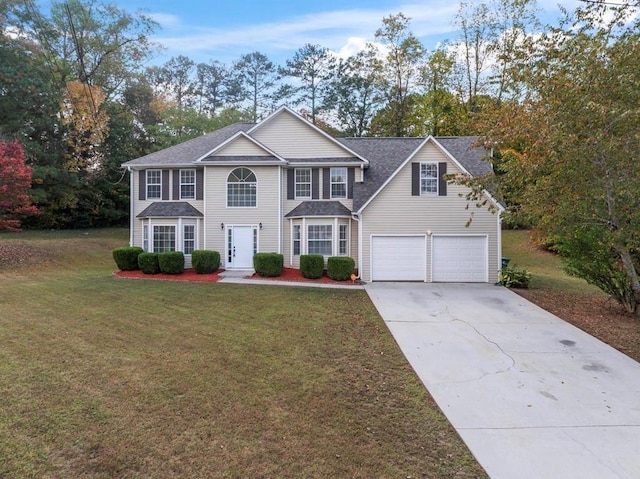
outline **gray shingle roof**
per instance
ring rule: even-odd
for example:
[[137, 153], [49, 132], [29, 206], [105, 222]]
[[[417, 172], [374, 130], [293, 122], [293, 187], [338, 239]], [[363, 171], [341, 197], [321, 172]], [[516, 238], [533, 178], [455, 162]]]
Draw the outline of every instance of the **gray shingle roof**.
[[302, 163], [316, 163], [320, 164], [325, 163], [347, 163], [362, 164], [363, 162], [360, 158], [354, 157], [341, 157], [337, 158], [329, 157], [317, 157], [312, 158], [287, 158], [287, 161], [293, 164]]
[[322, 216], [340, 216], [351, 217], [351, 211], [339, 201], [305, 201], [300, 204], [284, 216], [288, 218], [299, 217]]
[[275, 162], [285, 164], [282, 160], [279, 159], [274, 156], [260, 156], [254, 155], [252, 156], [208, 156], [201, 161], [204, 163], [218, 162], [231, 163], [264, 163], [266, 162], [271, 163]]
[[138, 218], [159, 217], [203, 217], [204, 215], [188, 202], [154, 202], [137, 215]]
[[[341, 138], [340, 141], [351, 149], [369, 160], [369, 168], [364, 171], [364, 182], [354, 184], [354, 192], [353, 208], [356, 212], [367, 202], [414, 151], [424, 142], [425, 138], [409, 138]], [[480, 176], [492, 172], [489, 163], [481, 160], [486, 156], [483, 148], [473, 146], [479, 137], [441, 137], [436, 139], [465, 169], [475, 176]]]
[[236, 123], [210, 133], [200, 136], [179, 144], [144, 156], [124, 163], [123, 166], [169, 166], [176, 165], [191, 164], [196, 160], [209, 152], [240, 131], [247, 131], [255, 125], [252, 123]]

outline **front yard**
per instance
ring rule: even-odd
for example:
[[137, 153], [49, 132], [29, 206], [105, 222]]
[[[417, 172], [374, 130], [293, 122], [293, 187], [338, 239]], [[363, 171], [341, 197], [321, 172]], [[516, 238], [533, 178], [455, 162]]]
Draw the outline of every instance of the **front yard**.
[[411, 370], [364, 291], [121, 280], [112, 276], [111, 248], [127, 243], [126, 230], [0, 235], [0, 406], [0, 477], [55, 478], [318, 477], [479, 478], [485, 475]]

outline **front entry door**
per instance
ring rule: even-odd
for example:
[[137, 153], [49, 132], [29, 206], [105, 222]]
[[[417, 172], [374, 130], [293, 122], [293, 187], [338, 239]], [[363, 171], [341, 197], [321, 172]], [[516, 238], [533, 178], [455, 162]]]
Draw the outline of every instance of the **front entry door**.
[[227, 264], [229, 268], [240, 269], [249, 269], [253, 268], [253, 258], [257, 244], [257, 228], [253, 226], [228, 226], [227, 259]]

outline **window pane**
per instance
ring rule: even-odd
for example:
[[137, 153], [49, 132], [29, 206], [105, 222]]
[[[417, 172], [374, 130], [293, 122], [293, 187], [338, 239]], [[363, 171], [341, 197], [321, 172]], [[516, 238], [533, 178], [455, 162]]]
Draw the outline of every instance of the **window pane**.
[[300, 255], [301, 239], [301, 226], [299, 225], [294, 225], [293, 228], [293, 254], [296, 255]]
[[330, 173], [331, 171], [331, 198], [347, 198], [347, 168], [331, 168]]
[[180, 170], [180, 195], [181, 199], [195, 199], [195, 170]]
[[255, 207], [257, 203], [257, 185], [256, 178], [253, 172], [247, 168], [237, 168], [230, 173], [227, 182], [227, 206], [232, 207]]
[[421, 194], [438, 194], [438, 165], [435, 163], [421, 163], [420, 168], [420, 174]]
[[185, 255], [191, 255], [195, 247], [195, 225], [184, 225], [183, 238], [183, 251]]
[[160, 253], [160, 252], [175, 251], [175, 226], [154, 226], [153, 243], [153, 251]]
[[308, 228], [308, 254], [321, 254], [325, 256], [330, 256], [332, 253], [332, 225], [310, 225]]
[[311, 198], [311, 169], [304, 168], [306, 169], [295, 169], [295, 194], [296, 198]]
[[161, 199], [161, 170], [147, 170], [147, 199]]
[[342, 223], [339, 227], [339, 250], [338, 255], [348, 255], [348, 225]]

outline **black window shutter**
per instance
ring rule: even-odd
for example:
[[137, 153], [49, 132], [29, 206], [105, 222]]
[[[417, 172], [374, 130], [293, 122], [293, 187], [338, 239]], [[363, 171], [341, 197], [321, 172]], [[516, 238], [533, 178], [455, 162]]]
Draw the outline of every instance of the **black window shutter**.
[[175, 200], [179, 200], [180, 198], [180, 170], [173, 170], [173, 199]]
[[330, 199], [331, 197], [331, 173], [330, 168], [324, 168], [323, 171], [323, 198], [326, 199]]
[[420, 196], [420, 163], [412, 163], [412, 196]]
[[438, 179], [439, 183], [438, 188], [438, 196], [447, 196], [447, 182], [444, 177], [447, 173], [447, 162], [440, 162], [438, 165]]
[[319, 168], [313, 168], [312, 171], [312, 199], [319, 199]]
[[140, 170], [139, 173], [139, 200], [146, 200], [146, 170]]
[[355, 168], [348, 168], [348, 181], [347, 185], [348, 195], [348, 199], [352, 199], [353, 197], [353, 187], [355, 180]]
[[169, 170], [162, 170], [161, 188], [162, 190], [162, 200], [169, 200]]
[[295, 199], [295, 169], [291, 168], [292, 169], [287, 170], [287, 200], [291, 200]]
[[203, 198], [204, 182], [204, 169], [200, 168], [196, 170], [196, 200], [202, 200]]

